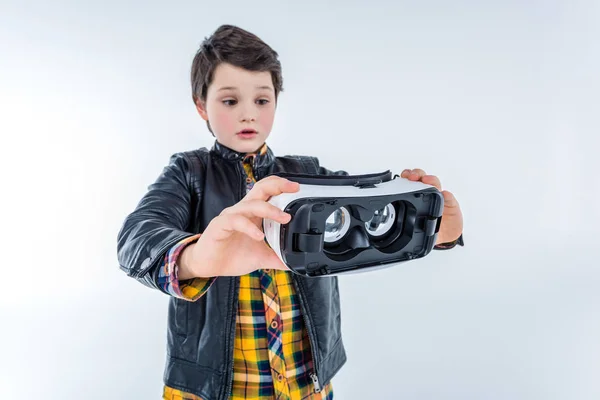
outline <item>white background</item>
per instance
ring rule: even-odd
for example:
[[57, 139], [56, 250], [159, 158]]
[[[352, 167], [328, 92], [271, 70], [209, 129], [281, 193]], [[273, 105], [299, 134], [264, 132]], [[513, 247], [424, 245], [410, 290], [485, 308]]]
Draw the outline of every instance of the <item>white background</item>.
[[0, 290], [0, 386], [3, 399], [159, 399], [164, 361], [167, 297], [134, 281], [118, 269], [115, 238], [122, 222], [174, 152], [212, 145], [213, 139], [190, 101], [189, 68], [198, 45], [222, 23], [236, 24], [259, 35], [280, 54], [285, 84], [269, 144], [276, 153], [317, 155], [325, 167], [359, 173], [420, 168], [439, 176], [445, 189], [455, 193], [464, 210], [466, 247], [437, 253], [393, 269], [341, 278], [343, 330], [349, 361], [333, 381], [338, 399], [600, 399], [599, 226], [600, 4], [596, 1], [413, 2], [258, 2], [10, 1], [0, 6], [0, 151], [3, 281]]

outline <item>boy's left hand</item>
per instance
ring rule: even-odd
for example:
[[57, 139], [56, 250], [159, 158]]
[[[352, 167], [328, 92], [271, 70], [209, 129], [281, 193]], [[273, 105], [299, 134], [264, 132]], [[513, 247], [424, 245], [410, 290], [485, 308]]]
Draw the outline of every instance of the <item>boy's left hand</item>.
[[412, 181], [419, 181], [436, 187], [443, 194], [444, 200], [444, 207], [440, 229], [437, 236], [436, 245], [443, 243], [451, 242], [459, 238], [463, 230], [463, 218], [461, 210], [457, 200], [451, 192], [443, 190], [439, 178], [433, 175], [428, 175], [421, 169], [404, 169], [400, 176], [408, 179]]

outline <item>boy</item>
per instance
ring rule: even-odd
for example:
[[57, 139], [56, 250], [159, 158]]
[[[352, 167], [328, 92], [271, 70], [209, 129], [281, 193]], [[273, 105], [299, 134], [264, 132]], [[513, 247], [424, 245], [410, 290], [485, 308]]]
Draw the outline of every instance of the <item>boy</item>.
[[[281, 66], [276, 52], [256, 36], [235, 26], [223, 25], [203, 42], [194, 59], [191, 74], [193, 100], [199, 113], [216, 139], [212, 149], [203, 148], [172, 155], [171, 161], [125, 221], [118, 235], [118, 255], [121, 268], [130, 276], [169, 295], [167, 360], [165, 369], [163, 399], [218, 400], [229, 399], [333, 399], [331, 379], [345, 363], [346, 355], [341, 334], [338, 282], [336, 277], [306, 278], [290, 273], [266, 243], [260, 227], [263, 217], [286, 223], [292, 218], [266, 202], [272, 195], [298, 191], [298, 184], [268, 174], [279, 171], [318, 174], [347, 174], [324, 169], [314, 157], [275, 157], [265, 142], [272, 128], [278, 96], [282, 89]], [[459, 206], [449, 192], [444, 192], [450, 213], [445, 212], [438, 242], [446, 241], [446, 249], [461, 241], [462, 219]], [[401, 176], [442, 187], [436, 177], [426, 176], [422, 170], [404, 170]]]

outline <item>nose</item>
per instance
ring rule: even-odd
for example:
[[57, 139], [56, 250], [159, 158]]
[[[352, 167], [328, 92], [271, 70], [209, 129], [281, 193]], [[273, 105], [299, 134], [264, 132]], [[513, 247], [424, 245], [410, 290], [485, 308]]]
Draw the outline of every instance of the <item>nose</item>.
[[256, 108], [251, 105], [247, 105], [240, 110], [241, 114], [240, 115], [241, 122], [254, 122], [256, 119]]

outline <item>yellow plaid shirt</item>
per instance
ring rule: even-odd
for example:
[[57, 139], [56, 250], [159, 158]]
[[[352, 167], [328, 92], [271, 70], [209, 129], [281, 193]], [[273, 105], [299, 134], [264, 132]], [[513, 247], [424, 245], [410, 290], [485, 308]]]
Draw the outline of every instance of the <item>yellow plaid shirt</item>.
[[[230, 399], [247, 399], [252, 400], [275, 399], [289, 400], [298, 399], [333, 399], [333, 391], [331, 383], [322, 387], [319, 393], [315, 391], [311, 375], [313, 368], [310, 344], [297, 297], [289, 272], [278, 270], [258, 270], [240, 277], [239, 302], [236, 319], [236, 334], [234, 344], [233, 386]], [[207, 292], [216, 278], [197, 278], [179, 283], [177, 279], [177, 257], [185, 246], [197, 240], [199, 234], [188, 238], [174, 246], [165, 258], [160, 275], [164, 290], [172, 295], [192, 301], [196, 300]], [[201, 397], [165, 386], [162, 399], [175, 400], [201, 400]], [[250, 190], [255, 182], [252, 166], [253, 157], [257, 154], [248, 154], [243, 162], [246, 174], [247, 190]], [[265, 144], [260, 151], [264, 154], [267, 148]]]

